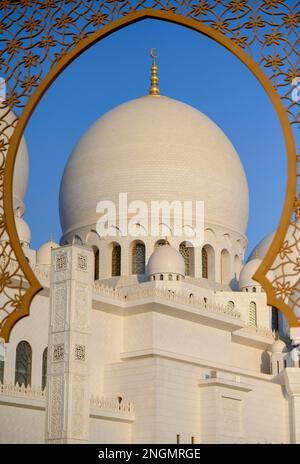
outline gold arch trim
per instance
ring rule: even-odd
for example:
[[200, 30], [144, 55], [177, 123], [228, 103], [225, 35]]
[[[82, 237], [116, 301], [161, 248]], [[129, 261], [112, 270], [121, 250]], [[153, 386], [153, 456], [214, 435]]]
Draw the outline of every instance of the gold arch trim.
[[[0, 315], [5, 313], [0, 322], [0, 337], [8, 341], [11, 330], [16, 322], [29, 314], [29, 309], [32, 299], [42, 288], [38, 280], [25, 257], [18, 237], [13, 214], [12, 187], [13, 172], [16, 155], [22, 135], [33, 111], [49, 87], [70, 63], [91, 46], [102, 39], [126, 26], [147, 18], [157, 19], [170, 22], [187, 27], [203, 34], [217, 42], [241, 60], [248, 68], [261, 84], [268, 95], [277, 113], [282, 128], [287, 154], [288, 176], [284, 206], [277, 231], [270, 247], [261, 265], [254, 276], [255, 280], [259, 281], [266, 291], [268, 304], [276, 307], [284, 313], [290, 326], [300, 326], [294, 313], [282, 296], [278, 298], [274, 284], [266, 277], [280, 251], [290, 225], [293, 212], [293, 207], [297, 189], [297, 156], [295, 142], [292, 129], [292, 123], [298, 122], [297, 117], [290, 121], [288, 116], [292, 115], [293, 104], [289, 100], [287, 109], [283, 104], [283, 100], [279, 95], [276, 87], [262, 69], [262, 63], [258, 64], [250, 54], [245, 51], [242, 44], [235, 40], [236, 36], [229, 38], [221, 31], [204, 21], [177, 12], [171, 9], [142, 8], [138, 10], [133, 9], [121, 17], [116, 19], [112, 18], [107, 24], [75, 42], [70, 49], [61, 54], [38, 84], [33, 93], [29, 94], [26, 104], [20, 115], [12, 136], [9, 141], [9, 146], [3, 168], [4, 177], [3, 188], [3, 202], [4, 212], [2, 216], [2, 229], [0, 229], [0, 236], [7, 232], [9, 239], [9, 243], [2, 247], [1, 253], [4, 263], [0, 269], [0, 283], [8, 301], [0, 309]], [[276, 0], [267, 0], [261, 3], [267, 5], [273, 3], [283, 4], [284, 2]], [[232, 4], [241, 5], [252, 3], [242, 0], [233, 0]], [[6, 291], [6, 287], [16, 289], [15, 298]], [[15, 271], [10, 274], [8, 270], [10, 262], [14, 262]], [[205, 6], [208, 2], [199, 1], [198, 5]], [[15, 278], [19, 283], [13, 286], [11, 282]], [[212, 12], [218, 2], [211, 2], [215, 5], [210, 7]], [[66, 1], [53, 3], [66, 4], [71, 2]], [[8, 108], [13, 110], [13, 104], [8, 104]], [[76, 2], [81, 5], [87, 2]], [[9, 311], [10, 305], [14, 309]]]

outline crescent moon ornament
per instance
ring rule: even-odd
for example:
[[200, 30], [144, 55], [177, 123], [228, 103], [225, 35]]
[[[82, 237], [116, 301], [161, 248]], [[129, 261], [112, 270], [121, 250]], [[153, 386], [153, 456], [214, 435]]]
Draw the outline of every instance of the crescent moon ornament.
[[150, 53], [150, 54], [154, 60], [158, 57], [158, 53], [156, 48], [151, 48]]

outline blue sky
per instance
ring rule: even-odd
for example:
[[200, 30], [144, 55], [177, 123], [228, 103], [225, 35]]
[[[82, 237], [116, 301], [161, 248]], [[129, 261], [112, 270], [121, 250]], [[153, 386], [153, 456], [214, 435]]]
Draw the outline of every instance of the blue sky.
[[286, 178], [286, 156], [281, 128], [274, 109], [262, 87], [246, 67], [235, 57], [222, 47], [203, 35], [180, 26], [160, 21], [148, 19], [125, 28], [106, 38], [86, 51], [65, 70], [52, 85], [32, 115], [25, 132], [30, 158], [30, 174], [28, 190], [26, 196], [26, 219], [32, 230], [32, 247], [37, 247], [47, 240], [52, 231], [55, 240], [59, 241], [61, 234], [58, 204], [59, 186], [64, 167], [73, 148], [88, 127], [103, 114], [120, 103], [148, 93], [150, 65], [149, 48], [156, 47], [159, 51], [158, 63], [161, 93], [192, 105], [213, 119], [229, 137], [239, 154], [247, 175], [250, 192], [250, 212], [247, 234], [249, 242], [248, 253], [262, 237], [277, 227], [284, 201]]

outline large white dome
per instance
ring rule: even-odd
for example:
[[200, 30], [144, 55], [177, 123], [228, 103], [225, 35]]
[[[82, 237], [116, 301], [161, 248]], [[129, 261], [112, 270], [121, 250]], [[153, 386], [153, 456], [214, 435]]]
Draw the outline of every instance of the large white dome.
[[240, 159], [230, 141], [218, 126], [206, 116], [191, 106], [167, 97], [144, 96], [118, 106], [96, 121], [80, 140], [71, 155], [65, 168], [60, 191], [60, 215], [63, 234], [96, 224], [99, 216], [96, 212], [96, 204], [102, 200], [114, 200], [117, 205], [119, 192], [128, 192], [128, 200], [144, 200], [150, 205], [150, 200], [194, 200], [203, 200], [205, 207], [205, 223], [221, 225], [244, 235], [246, 229], [248, 216], [248, 189], [246, 177]]

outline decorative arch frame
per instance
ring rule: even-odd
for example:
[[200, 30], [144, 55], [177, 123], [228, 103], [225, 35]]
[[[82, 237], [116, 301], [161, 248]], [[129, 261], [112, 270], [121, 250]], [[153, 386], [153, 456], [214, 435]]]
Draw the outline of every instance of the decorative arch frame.
[[[42, 287], [25, 257], [17, 234], [13, 212], [12, 183], [15, 158], [22, 134], [33, 111], [51, 84], [73, 60], [95, 43], [126, 26], [147, 18], [167, 21], [190, 28], [213, 39], [241, 60], [258, 80], [268, 95], [277, 113], [282, 129], [285, 142], [288, 168], [288, 175], [285, 199], [279, 225], [269, 250], [254, 277], [266, 290], [268, 304], [276, 307], [285, 314], [291, 327], [300, 325], [293, 311], [286, 301], [293, 289], [282, 265], [282, 277], [270, 283], [266, 275], [283, 249], [293, 251], [298, 249], [298, 238], [286, 243], [285, 237], [292, 220], [297, 188], [297, 163], [300, 159], [297, 155], [293, 127], [300, 127], [297, 106], [291, 95], [291, 85], [298, 76], [299, 58], [295, 52], [299, 39], [297, 28], [300, 22], [300, 14], [296, 0], [292, 7], [286, 0], [233, 0], [229, 1], [183, 0], [139, 0], [46, 0], [42, 1], [22, 0], [18, 1], [0, 0], [2, 15], [0, 28], [5, 45], [0, 55], [0, 70], [5, 76], [8, 93], [3, 105], [5, 115], [9, 110], [20, 111], [13, 124], [13, 135], [8, 139], [5, 133], [9, 127], [4, 127], [0, 135], [0, 147], [2, 158], [0, 169], [0, 205], [1, 209], [0, 240], [6, 233], [10, 239], [1, 242], [0, 284], [3, 300], [0, 309], [0, 337], [7, 341], [15, 323], [29, 314], [30, 303]], [[300, 265], [296, 258], [294, 276], [300, 273]]]

